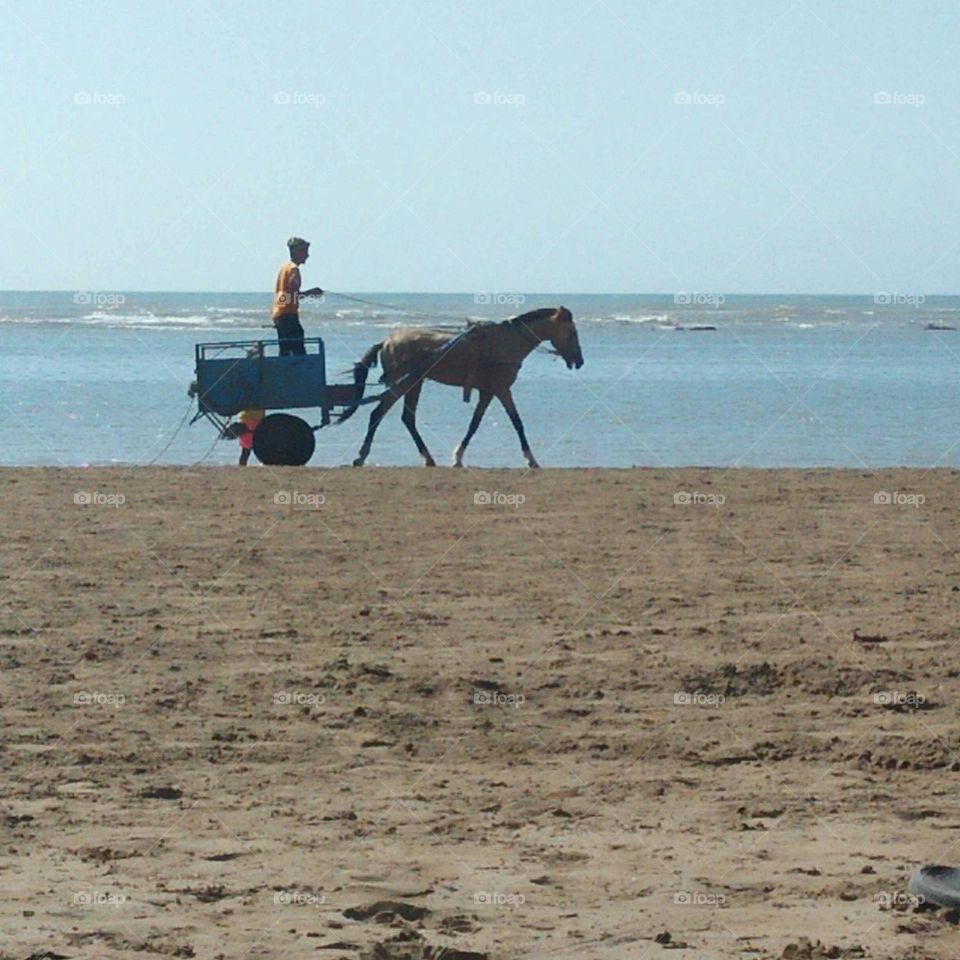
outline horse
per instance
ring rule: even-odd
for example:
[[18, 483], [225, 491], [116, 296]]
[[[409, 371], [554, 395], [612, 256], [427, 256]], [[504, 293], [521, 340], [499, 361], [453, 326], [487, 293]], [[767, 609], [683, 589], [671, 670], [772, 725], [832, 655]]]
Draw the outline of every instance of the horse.
[[346, 421], [359, 408], [370, 368], [376, 365], [378, 356], [383, 370], [380, 381], [388, 387], [371, 414], [366, 435], [353, 465], [359, 467], [364, 465], [380, 422], [397, 400], [403, 399], [402, 421], [409, 431], [426, 466], [436, 465], [416, 426], [416, 411], [423, 383], [427, 380], [463, 388], [463, 400], [468, 403], [472, 389], [478, 390], [478, 401], [465, 436], [454, 452], [453, 466], [462, 468], [464, 453], [494, 396], [501, 402], [517, 433], [523, 455], [530, 468], [540, 467], [531, 451], [511, 391], [523, 361], [536, 347], [548, 341], [570, 369], [583, 367], [584, 361], [571, 311], [561, 306], [557, 308], [541, 308], [501, 322], [471, 323], [460, 333], [426, 328], [401, 328], [371, 347], [354, 367], [355, 402], [340, 415], [338, 422]]

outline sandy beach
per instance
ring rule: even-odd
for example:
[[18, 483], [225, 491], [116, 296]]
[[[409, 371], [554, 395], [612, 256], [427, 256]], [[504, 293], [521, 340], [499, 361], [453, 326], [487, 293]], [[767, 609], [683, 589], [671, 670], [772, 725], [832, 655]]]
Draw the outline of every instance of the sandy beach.
[[956, 958], [960, 935], [942, 912], [916, 911], [905, 881], [919, 863], [960, 863], [956, 646], [960, 607], [957, 471], [489, 470], [52, 469], [1, 469], [0, 661], [3, 750], [0, 957], [374, 958], [388, 960], [711, 958]]

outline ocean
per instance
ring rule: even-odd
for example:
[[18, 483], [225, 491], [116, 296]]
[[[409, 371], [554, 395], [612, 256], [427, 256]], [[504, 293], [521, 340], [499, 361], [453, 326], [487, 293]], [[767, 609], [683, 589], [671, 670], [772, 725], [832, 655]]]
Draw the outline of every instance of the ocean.
[[[533, 450], [543, 467], [700, 465], [772, 467], [960, 466], [957, 375], [960, 353], [960, 318], [960, 297], [878, 296], [546, 295], [355, 294], [385, 306], [372, 306], [330, 296], [301, 308], [306, 334], [325, 338], [328, 382], [348, 382], [352, 365], [368, 347], [401, 324], [458, 324], [470, 318], [498, 319], [563, 302], [577, 321], [585, 365], [576, 372], [542, 349], [529, 356], [513, 391]], [[269, 294], [79, 292], [0, 292], [0, 463], [5, 465], [232, 464], [238, 458], [236, 441], [219, 441], [206, 421], [185, 425], [195, 407], [188, 399], [196, 342], [269, 337]], [[464, 433], [472, 412], [456, 389], [428, 383], [419, 404], [418, 427], [437, 461], [444, 464]], [[504, 411], [494, 402], [467, 453], [468, 466], [524, 466], [517, 439]], [[349, 464], [363, 439], [369, 407], [345, 424], [320, 430], [312, 467]], [[368, 465], [417, 465], [420, 461], [396, 407], [380, 427]]]

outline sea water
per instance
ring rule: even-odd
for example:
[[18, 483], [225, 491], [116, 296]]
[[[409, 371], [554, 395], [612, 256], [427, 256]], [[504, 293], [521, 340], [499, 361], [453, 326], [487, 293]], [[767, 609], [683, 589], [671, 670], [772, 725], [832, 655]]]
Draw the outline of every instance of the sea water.
[[[524, 295], [358, 294], [378, 307], [330, 296], [301, 308], [307, 336], [322, 336], [326, 345], [328, 382], [349, 382], [351, 366], [367, 348], [403, 324], [461, 324], [468, 318], [494, 320], [562, 302], [574, 313], [586, 365], [574, 372], [544, 348], [529, 355], [513, 390], [533, 451], [543, 466], [674, 466], [694, 464], [732, 466], [960, 466], [960, 421], [957, 416], [960, 331], [927, 327], [960, 327], [960, 297], [873, 296]], [[236, 441], [220, 441], [206, 420], [189, 425], [196, 404], [187, 397], [197, 342], [271, 337], [268, 294], [177, 293], [0, 292], [0, 463], [8, 465], [231, 464], [238, 458]], [[456, 389], [428, 382], [421, 397], [417, 425], [438, 462], [445, 462], [465, 431], [472, 412]], [[467, 453], [468, 466], [523, 466], [517, 437], [501, 407], [494, 401]], [[369, 412], [367, 406], [345, 424], [319, 430], [313, 467], [349, 464], [361, 443]], [[420, 462], [396, 405], [379, 429], [368, 464], [413, 465]], [[305, 411], [305, 419], [318, 423], [318, 411]]]

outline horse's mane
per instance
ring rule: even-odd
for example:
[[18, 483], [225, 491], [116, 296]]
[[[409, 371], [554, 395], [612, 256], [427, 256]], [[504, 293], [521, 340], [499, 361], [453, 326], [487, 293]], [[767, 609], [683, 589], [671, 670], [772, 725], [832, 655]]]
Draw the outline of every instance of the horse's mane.
[[501, 323], [517, 326], [543, 319], [557, 312], [557, 308], [548, 307], [546, 308], [540, 308], [509, 319]]
[[[500, 321], [467, 319], [466, 324], [468, 328], [495, 327], [514, 327], [525, 326], [530, 323], [547, 318], [566, 308], [559, 308], [547, 307], [537, 309], [517, 316]], [[446, 328], [436, 327], [436, 329], [446, 333]]]

